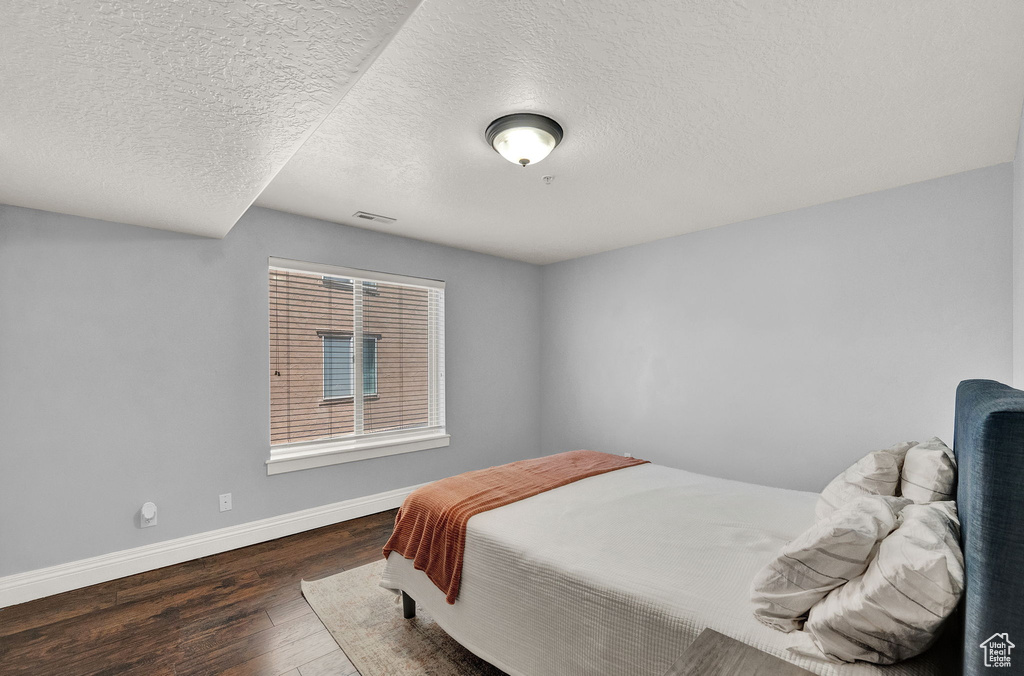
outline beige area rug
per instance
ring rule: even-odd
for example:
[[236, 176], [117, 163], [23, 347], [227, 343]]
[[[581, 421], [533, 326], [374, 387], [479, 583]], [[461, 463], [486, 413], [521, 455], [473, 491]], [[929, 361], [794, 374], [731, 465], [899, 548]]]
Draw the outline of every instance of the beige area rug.
[[417, 607], [417, 617], [411, 620], [403, 619], [399, 597], [378, 585], [385, 562], [376, 562], [317, 581], [303, 581], [301, 587], [305, 598], [362, 676], [503, 676], [503, 672], [485, 662], [460, 645], [440, 628], [422, 607]]

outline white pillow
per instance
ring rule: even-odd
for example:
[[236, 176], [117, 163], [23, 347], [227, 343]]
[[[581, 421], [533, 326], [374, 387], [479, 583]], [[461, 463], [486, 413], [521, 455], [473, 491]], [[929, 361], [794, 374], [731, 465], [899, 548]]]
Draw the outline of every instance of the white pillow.
[[939, 438], [934, 437], [925, 442], [917, 445], [907, 451], [902, 471], [900, 488], [902, 495], [918, 503], [952, 500], [955, 496], [956, 480], [956, 465], [953, 453]]
[[875, 495], [892, 496], [896, 494], [900, 475], [898, 457], [887, 450], [870, 452], [830, 482], [822, 492], [816, 507], [816, 518], [820, 520], [827, 517], [837, 508], [859, 497], [866, 495]]
[[816, 522], [805, 532], [783, 547], [778, 557], [759, 572], [753, 581], [751, 594], [756, 618], [768, 626], [787, 633], [801, 628], [810, 608], [832, 590], [863, 573], [874, 556], [881, 541], [897, 526], [899, 510], [911, 502], [903, 498], [882, 496], [863, 496], [838, 508], [827, 518]]
[[863, 575], [834, 590], [811, 608], [805, 626], [818, 649], [828, 658], [849, 662], [860, 660], [881, 664], [889, 664], [921, 654], [935, 641], [944, 621], [958, 604], [964, 585], [963, 557], [959, 545], [959, 525], [954, 502], [906, 505], [900, 515], [900, 524], [880, 545], [876, 556]]
[[902, 471], [906, 455], [910, 448], [911, 448], [919, 444], [915, 441], [909, 441], [905, 442], [900, 442], [890, 447], [882, 450], [883, 452], [888, 453], [894, 456], [897, 462], [897, 467], [899, 471]]

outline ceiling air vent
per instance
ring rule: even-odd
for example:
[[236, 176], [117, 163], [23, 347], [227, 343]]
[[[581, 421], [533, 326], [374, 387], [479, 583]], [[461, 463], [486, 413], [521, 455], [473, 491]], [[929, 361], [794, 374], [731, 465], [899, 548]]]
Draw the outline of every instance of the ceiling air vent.
[[389, 225], [394, 223], [397, 219], [381, 215], [375, 214], [362, 211], [358, 211], [353, 214], [353, 216], [359, 219], [366, 220], [385, 225]]

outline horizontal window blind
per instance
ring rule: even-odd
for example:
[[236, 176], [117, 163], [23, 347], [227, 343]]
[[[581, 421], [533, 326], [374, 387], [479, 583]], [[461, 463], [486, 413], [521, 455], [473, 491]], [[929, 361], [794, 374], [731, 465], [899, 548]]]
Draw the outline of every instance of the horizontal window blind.
[[271, 446], [330, 439], [372, 437], [406, 431], [444, 430], [443, 350], [443, 283], [384, 274], [272, 259], [269, 270], [270, 318]]

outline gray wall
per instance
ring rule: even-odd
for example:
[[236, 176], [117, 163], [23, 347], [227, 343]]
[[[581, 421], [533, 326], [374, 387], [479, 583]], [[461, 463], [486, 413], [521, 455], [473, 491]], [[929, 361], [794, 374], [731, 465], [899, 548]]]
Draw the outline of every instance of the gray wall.
[[[260, 209], [251, 209], [224, 240], [215, 240], [0, 205], [0, 576], [47, 566], [433, 480], [464, 471], [539, 454], [540, 269], [535, 266]], [[268, 455], [268, 255], [446, 280], [447, 416], [451, 447], [267, 477], [264, 462]], [[141, 531], [133, 517], [146, 499], [159, 504], [159, 526]], [[218, 494], [233, 492], [233, 511], [218, 512]]]
[[[954, 384], [965, 377], [1011, 378], [1013, 349], [1012, 231], [1024, 232], [1020, 153], [1015, 168], [1008, 164], [540, 268], [539, 267], [254, 208], [224, 240], [213, 240], [0, 205], [0, 576], [29, 570], [397, 488], [515, 459], [580, 447], [633, 454], [695, 471], [773, 485], [817, 489], [864, 451], [908, 437], [950, 436]], [[447, 408], [452, 447], [268, 477], [268, 350], [266, 261], [270, 255], [447, 280]], [[144, 500], [159, 503], [158, 527], [138, 530], [133, 517]], [[217, 495], [233, 492], [234, 511], [219, 513]]]
[[816, 490], [863, 453], [900, 440], [938, 435], [950, 443], [955, 384], [962, 378], [1010, 379], [1012, 370], [1012, 165], [1002, 165], [548, 266], [543, 269], [542, 448], [545, 453], [577, 448], [633, 453], [656, 462], [708, 474], [778, 486]]

